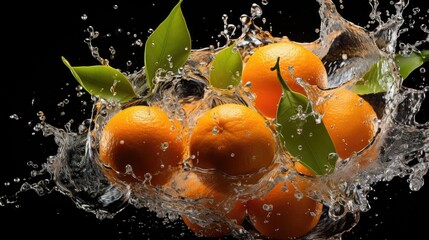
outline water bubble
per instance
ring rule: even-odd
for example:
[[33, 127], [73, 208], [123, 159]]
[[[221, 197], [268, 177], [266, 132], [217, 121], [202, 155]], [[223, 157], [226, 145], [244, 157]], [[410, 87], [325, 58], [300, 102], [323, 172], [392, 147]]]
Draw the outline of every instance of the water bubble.
[[162, 144], [161, 142], [161, 147], [160, 147], [162, 151], [166, 152], [165, 151], [169, 148], [169, 143], [167, 142], [163, 142]]
[[223, 14], [222, 16], [222, 20], [224, 23], [225, 24], [226, 24], [228, 19], [228, 15], [227, 14]]
[[273, 211], [273, 205], [271, 204], [263, 204], [262, 208], [263, 208], [264, 211]]
[[259, 18], [261, 17], [263, 13], [262, 9], [258, 4], [254, 3], [253, 3], [251, 7], [251, 14], [252, 18]]
[[140, 39], [135, 39], [137, 40], [133, 43], [136, 45], [142, 47], [144, 45], [142, 40]]
[[145, 173], [144, 176], [144, 181], [146, 182], [150, 182], [152, 178], [152, 175], [149, 173]]
[[268, 0], [262, 0], [261, 3], [263, 5], [268, 5]]
[[302, 192], [298, 191], [296, 192], [295, 192], [294, 196], [298, 201], [302, 199], [303, 199], [304, 195]]
[[213, 135], [217, 135], [219, 132], [219, 128], [216, 126], [215, 125], [212, 129], [212, 133]]

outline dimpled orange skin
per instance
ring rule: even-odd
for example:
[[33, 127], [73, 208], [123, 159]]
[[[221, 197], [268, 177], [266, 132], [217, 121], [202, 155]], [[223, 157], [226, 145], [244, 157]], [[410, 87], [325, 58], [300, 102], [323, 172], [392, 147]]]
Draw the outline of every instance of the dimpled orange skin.
[[377, 115], [376, 113], [370, 104], [357, 94], [345, 88], [338, 88], [327, 91], [324, 95], [329, 97], [321, 104], [315, 106], [315, 110], [323, 115], [322, 120], [333, 142], [338, 155], [343, 159], [350, 157], [353, 152], [357, 152], [365, 148], [371, 142], [375, 135], [377, 130]]
[[[232, 206], [229, 206], [227, 211], [225, 203], [231, 195], [220, 192], [215, 189], [219, 189], [215, 185], [222, 184], [221, 182], [211, 181], [201, 181], [202, 175], [191, 172], [185, 173], [187, 177], [175, 182], [176, 189], [183, 190], [180, 194], [182, 197], [194, 200], [203, 199], [211, 199], [212, 201], [208, 200], [203, 203], [204, 207], [222, 215], [221, 218], [225, 220], [231, 220], [236, 221], [236, 224], [240, 225], [245, 220], [246, 214], [245, 203], [240, 200], [231, 200]], [[213, 238], [219, 238], [231, 234], [231, 230], [225, 223], [217, 224], [212, 224], [203, 227], [192, 221], [185, 215], [181, 215], [184, 222], [196, 235]], [[207, 182], [212, 182], [213, 185], [207, 185]]]
[[[101, 161], [116, 171], [106, 169], [108, 176], [112, 178], [117, 178], [126, 182], [134, 182], [143, 181], [147, 173], [152, 174], [151, 185], [161, 185], [166, 183], [171, 176], [174, 168], [178, 166], [179, 162], [184, 158], [185, 147], [180, 136], [180, 125], [171, 121], [168, 116], [161, 108], [154, 106], [133, 106], [122, 110], [115, 115], [108, 121], [103, 130], [100, 142], [99, 152]], [[133, 172], [137, 178], [125, 174], [127, 165], [131, 165]]]
[[276, 142], [272, 131], [268, 125], [266, 119], [252, 109], [246, 106], [237, 104], [223, 104], [210, 109], [199, 118], [191, 134], [190, 141], [190, 153], [193, 157], [192, 162], [193, 166], [204, 169], [213, 169], [219, 173], [225, 173], [231, 176], [235, 176], [255, 173], [270, 166], [273, 161], [276, 149]]
[[[264, 196], [258, 199], [252, 199], [247, 201], [246, 205], [247, 213], [252, 224], [259, 233], [268, 238], [280, 240], [287, 239], [295, 239], [303, 236], [310, 232], [318, 223], [322, 214], [323, 204], [305, 196], [305, 192], [304, 195], [300, 200], [294, 195], [298, 192], [288, 180], [286, 184], [288, 191], [284, 191], [285, 182], [279, 183]], [[299, 181], [294, 181], [300, 191], [305, 191], [306, 183]]]
[[292, 76], [289, 69], [292, 65], [293, 69], [293, 77], [300, 78], [312, 85], [316, 85], [321, 88], [328, 88], [328, 83], [327, 72], [321, 60], [312, 52], [296, 42], [290, 41], [269, 44], [256, 49], [245, 64], [243, 69], [242, 80], [242, 84], [251, 83], [251, 91], [256, 95], [254, 103], [256, 108], [267, 117], [272, 118], [276, 118], [277, 106], [282, 94], [282, 90], [277, 75], [277, 71], [270, 70], [276, 65], [277, 58], [280, 57], [280, 71], [284, 80], [292, 90], [306, 95], [305, 91]]

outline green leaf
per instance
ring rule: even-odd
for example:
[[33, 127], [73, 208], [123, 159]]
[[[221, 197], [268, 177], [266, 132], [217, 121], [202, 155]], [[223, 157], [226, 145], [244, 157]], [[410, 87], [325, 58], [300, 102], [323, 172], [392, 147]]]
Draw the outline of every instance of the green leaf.
[[379, 61], [375, 62], [367, 73], [362, 77], [361, 81], [356, 82], [355, 86], [352, 90], [356, 93], [362, 95], [369, 94], [373, 94], [382, 92], [386, 92], [390, 87], [396, 80], [396, 78], [393, 73], [390, 67], [388, 62], [386, 58], [381, 58]]
[[126, 77], [121, 72], [116, 69], [106, 65], [82, 66], [73, 67], [64, 57], [61, 57], [63, 62], [69, 69], [73, 75], [78, 82], [89, 94], [103, 98], [110, 102], [124, 102], [129, 100], [137, 96], [134, 90], [132, 85]]
[[405, 80], [409, 75], [409, 74], [419, 67], [423, 65], [423, 63], [429, 61], [429, 50], [422, 50], [424, 51], [417, 52], [413, 52], [409, 55], [408, 56], [404, 56], [399, 54], [395, 56], [395, 61], [399, 69], [401, 75]]
[[[390, 67], [388, 62], [385, 58], [381, 58], [379, 61], [375, 62], [369, 71], [363, 76], [361, 81], [358, 81], [352, 90], [356, 93], [361, 95], [378, 93], [382, 92], [386, 92], [396, 79]], [[399, 54], [395, 56], [394, 60], [398, 68], [400, 74], [403, 79], [406, 79], [413, 71], [421, 66], [426, 62], [429, 61], [429, 50], [425, 50], [417, 52], [413, 52], [409, 55], [405, 56]]]
[[168, 16], [155, 30], [148, 38], [145, 44], [145, 51], [144, 55], [145, 69], [148, 86], [153, 89], [153, 80], [159, 68], [169, 71], [175, 72], [184, 65], [191, 51], [191, 40], [188, 28], [180, 6], [183, 0], [180, 0], [178, 4], [174, 7]]
[[212, 67], [210, 73], [210, 84], [214, 87], [221, 89], [227, 89], [232, 86], [233, 87], [237, 86], [240, 83], [243, 65], [241, 56], [239, 52], [234, 49], [236, 44], [233, 44], [221, 50], [216, 54], [214, 58], [212, 63]]
[[277, 131], [280, 135], [281, 142], [287, 149], [291, 155], [297, 159], [302, 164], [317, 175], [322, 175], [334, 172], [336, 162], [338, 158], [336, 152], [334, 145], [323, 123], [316, 117], [311, 104], [305, 96], [299, 93], [292, 91], [287, 85], [281, 75], [278, 57], [276, 66], [270, 70], [277, 70], [277, 75], [283, 90], [283, 94], [279, 102], [276, 119], [278, 124]]

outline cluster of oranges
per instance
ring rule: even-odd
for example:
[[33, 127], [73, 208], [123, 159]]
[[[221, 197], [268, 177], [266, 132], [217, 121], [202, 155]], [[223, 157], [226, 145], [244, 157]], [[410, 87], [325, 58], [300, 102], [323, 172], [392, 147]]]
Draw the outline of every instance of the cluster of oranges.
[[[252, 107], [231, 103], [219, 105], [201, 114], [192, 126], [183, 127], [180, 121], [172, 119], [165, 110], [157, 106], [131, 106], [120, 111], [111, 118], [103, 128], [99, 146], [99, 158], [106, 166], [106, 175], [113, 181], [121, 181], [132, 184], [142, 183], [154, 186], [173, 186], [181, 197], [194, 200], [207, 198], [213, 201], [202, 201], [205, 207], [222, 217], [238, 224], [248, 221], [261, 236], [273, 239], [294, 239], [306, 235], [317, 225], [322, 213], [323, 204], [305, 195], [297, 198], [298, 192], [306, 192], [309, 183], [281, 181], [260, 197], [246, 199], [234, 198], [234, 186], [256, 184], [272, 166], [279, 153], [276, 131], [271, 120], [276, 117], [277, 105], [283, 93], [275, 71], [271, 70], [279, 56], [281, 73], [290, 88], [294, 91], [307, 95], [306, 90], [295, 80], [299, 78], [307, 83], [323, 89], [328, 89], [328, 77], [322, 61], [312, 52], [300, 44], [292, 41], [284, 41], [261, 46], [245, 62], [242, 75], [242, 84], [250, 87], [250, 91], [256, 95]], [[324, 101], [314, 105], [314, 110], [321, 114], [323, 123], [326, 127], [340, 158], [346, 159], [353, 153], [365, 148], [375, 136], [377, 116], [370, 104], [353, 92], [344, 88], [324, 90]], [[202, 225], [191, 216], [183, 215], [182, 219], [188, 227], [198, 235], [208, 237], [220, 237], [230, 234], [231, 228], [225, 222]], [[296, 165], [298, 172], [311, 177], [316, 176], [300, 164]], [[192, 171], [183, 171], [183, 162], [191, 166]], [[293, 66], [293, 77], [290, 73]]]

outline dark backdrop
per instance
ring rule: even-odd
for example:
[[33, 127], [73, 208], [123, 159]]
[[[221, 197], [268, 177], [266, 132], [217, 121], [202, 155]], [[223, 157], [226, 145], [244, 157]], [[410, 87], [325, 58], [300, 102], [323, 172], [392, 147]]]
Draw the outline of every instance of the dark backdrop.
[[[139, 3], [128, 3], [103, 1], [96, 4], [89, 1], [83, 4], [73, 2], [55, 1], [49, 4], [42, 1], [36, 1], [26, 4], [16, 1], [2, 7], [7, 16], [2, 15], [2, 79], [1, 90], [4, 108], [1, 116], [5, 143], [0, 178], [0, 195], [13, 195], [25, 181], [33, 182], [38, 177], [31, 177], [30, 172], [34, 169], [27, 163], [43, 164], [49, 155], [55, 154], [56, 148], [51, 138], [46, 138], [32, 129], [37, 120], [37, 111], [43, 111], [49, 123], [61, 127], [72, 118], [78, 123], [88, 116], [81, 112], [72, 112], [81, 108], [80, 101], [89, 99], [87, 95], [77, 99], [75, 88], [77, 84], [60, 60], [60, 56], [64, 56], [74, 65], [98, 64], [91, 56], [87, 46], [83, 41], [88, 35], [85, 31], [88, 26], [92, 26], [103, 35], [110, 33], [112, 37], [101, 37], [94, 42], [102, 52], [103, 56], [108, 56], [107, 48], [112, 45], [117, 52], [115, 60], [111, 60], [111, 65], [131, 72], [141, 67], [143, 56], [143, 47], [129, 47], [139, 37], [144, 43], [150, 28], [156, 28], [177, 1], [143, 1]], [[32, 190], [19, 195], [17, 202], [0, 208], [0, 229], [5, 239], [19, 239], [25, 236], [37, 239], [60, 239], [65, 237], [81, 239], [184, 239], [192, 236], [180, 222], [172, 226], [163, 226], [161, 220], [146, 212], [128, 208], [113, 219], [98, 220], [94, 215], [78, 209], [70, 199], [55, 191], [39, 196]], [[426, 196], [429, 192], [427, 185], [417, 192], [410, 192], [405, 179], [396, 179], [387, 185], [383, 183], [375, 186], [376, 191], [370, 195], [372, 210], [363, 214], [360, 223], [349, 233], [344, 234], [343, 239], [398, 239], [406, 233], [412, 239], [425, 233], [426, 216], [429, 212]], [[252, 1], [211, 1], [185, 0], [182, 6], [193, 40], [194, 49], [225, 41], [217, 36], [223, 28], [222, 14], [229, 14], [229, 23], [238, 24], [241, 13], [249, 13]], [[254, 1], [262, 6], [267, 22], [264, 29], [272, 28], [274, 34], [290, 36], [293, 41], [313, 41], [317, 36], [315, 30], [320, 24], [317, 10], [318, 4], [312, 0], [305, 0], [292, 4], [287, 1], [268, 0], [266, 7], [259, 1]], [[344, 9], [340, 11], [346, 18], [363, 25], [368, 22], [369, 6], [365, 1], [344, 1]], [[428, 85], [428, 81], [420, 83], [420, 75], [408, 84], [417, 86]], [[64, 107], [57, 107], [66, 98], [72, 102]], [[423, 122], [427, 112], [419, 115]], [[10, 118], [12, 114], [17, 114], [18, 120]], [[131, 67], [126, 64], [127, 60], [133, 61]], [[422, 7], [421, 11], [426, 11], [428, 7]], [[86, 13], [87, 21], [82, 19]]]

